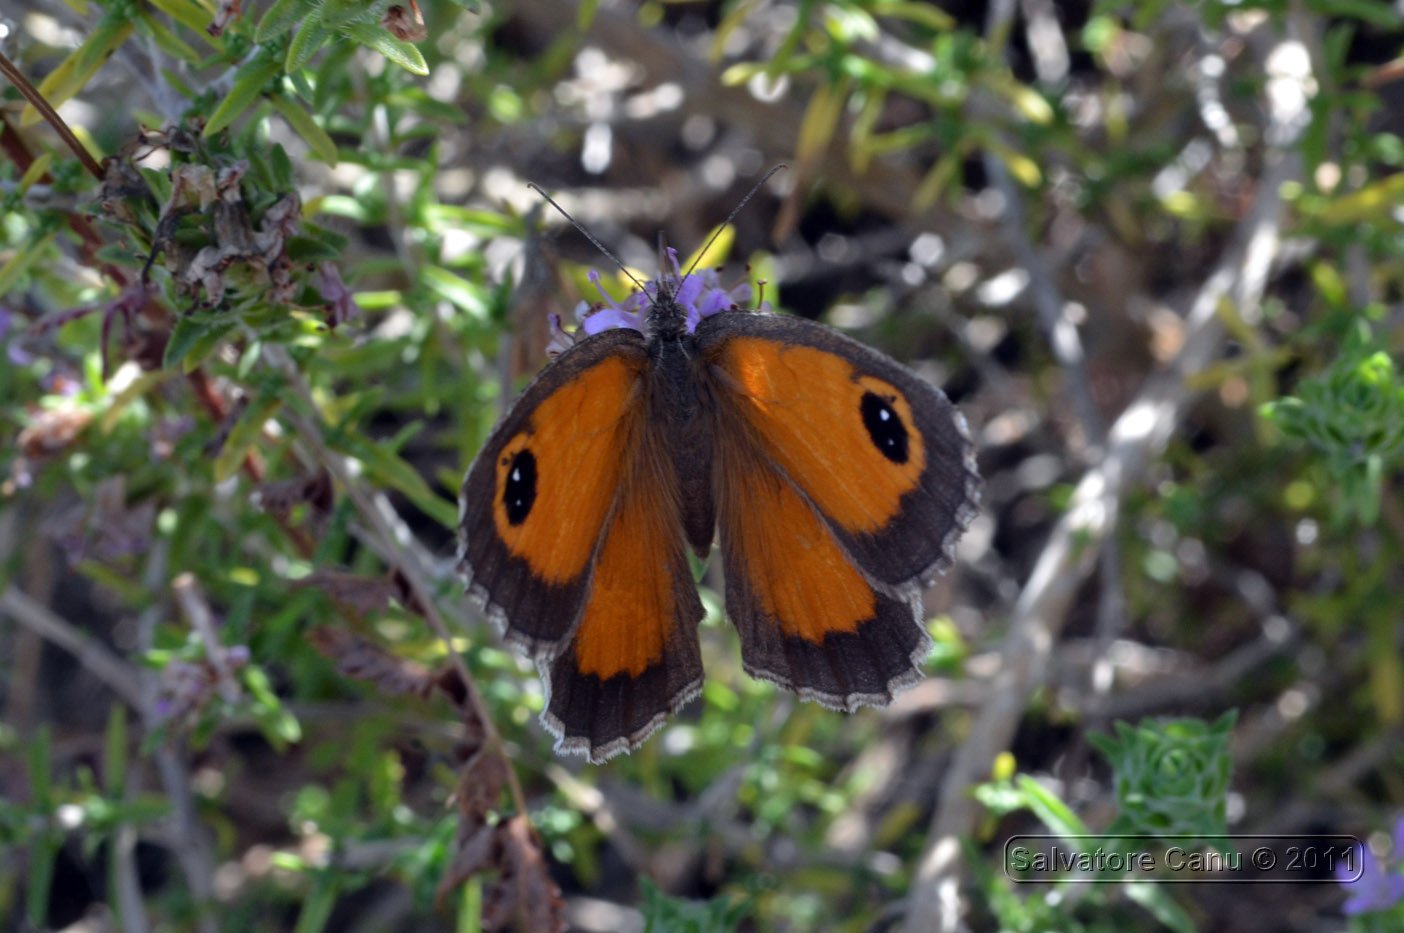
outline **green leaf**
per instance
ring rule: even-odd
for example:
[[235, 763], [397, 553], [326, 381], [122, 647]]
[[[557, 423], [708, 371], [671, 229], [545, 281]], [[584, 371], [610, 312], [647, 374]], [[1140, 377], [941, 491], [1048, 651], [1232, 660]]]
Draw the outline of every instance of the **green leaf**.
[[20, 278], [39, 257], [43, 255], [54, 238], [54, 234], [49, 234], [32, 241], [15, 251], [0, 269], [0, 295], [4, 295], [12, 291]]
[[234, 327], [234, 322], [220, 318], [206, 318], [192, 313], [178, 319], [167, 344], [163, 360], [163, 367], [169, 368], [181, 365], [184, 372], [190, 372], [199, 366], [220, 341]]
[[210, 12], [191, 0], [148, 0], [150, 5], [165, 13], [177, 22], [198, 35], [209, 45], [219, 47], [221, 42], [208, 34], [207, 29], [211, 21]]
[[235, 474], [242, 464], [246, 454], [259, 438], [265, 424], [282, 405], [282, 399], [274, 392], [268, 391], [260, 398], [249, 404], [229, 433], [228, 437], [215, 459], [213, 467], [214, 482], [222, 482]]
[[289, 73], [301, 70], [315, 53], [336, 34], [323, 20], [315, 8], [303, 21], [289, 44], [284, 63], [284, 70]]
[[258, 24], [255, 35], [255, 42], [262, 44], [276, 38], [291, 29], [292, 25], [309, 13], [317, 5], [311, 0], [276, 0], [265, 13]]
[[1399, 172], [1372, 182], [1357, 190], [1332, 200], [1317, 215], [1317, 219], [1327, 224], [1353, 224], [1379, 221], [1395, 210], [1404, 196], [1404, 172]]
[[207, 139], [227, 127], [255, 102], [264, 91], [268, 83], [280, 71], [280, 63], [275, 59], [260, 55], [240, 69], [230, 92], [211, 115], [202, 134]]
[[[134, 22], [110, 13], [93, 28], [86, 39], [41, 81], [37, 89], [53, 108], [57, 108], [86, 86], [91, 77], [128, 37], [134, 28]], [[26, 104], [20, 116], [20, 126], [26, 127], [38, 122], [41, 117], [32, 104]]]
[[1027, 775], [1019, 775], [1014, 782], [1023, 793], [1028, 807], [1051, 831], [1060, 836], [1073, 839], [1089, 835], [1089, 829], [1074, 812], [1060, 799], [1040, 783]]
[[1314, 10], [1329, 18], [1357, 19], [1383, 29], [1397, 29], [1401, 24], [1402, 19], [1396, 7], [1378, 0], [1314, 0], [1306, 5]]
[[361, 462], [367, 475], [376, 484], [393, 488], [404, 494], [418, 507], [448, 529], [456, 527], [458, 519], [456, 504], [442, 498], [435, 493], [420, 474], [386, 445], [358, 437], [347, 436], [343, 440], [343, 451]]
[[449, 301], [477, 320], [486, 320], [488, 313], [488, 303], [483, 288], [441, 267], [430, 265], [421, 269], [421, 279], [424, 285], [440, 297]]
[[142, 32], [151, 37], [159, 49], [167, 55], [176, 60], [192, 61], [200, 58], [200, 53], [173, 33], [162, 21], [147, 11], [143, 10], [137, 13], [136, 23], [140, 26]]
[[1198, 928], [1187, 913], [1173, 900], [1162, 886], [1146, 881], [1126, 881], [1121, 886], [1121, 891], [1128, 899], [1142, 907], [1163, 925], [1176, 933], [1193, 933]]
[[427, 64], [418, 48], [411, 43], [397, 38], [378, 24], [360, 23], [353, 23], [342, 28], [346, 36], [382, 54], [386, 59], [415, 74], [423, 76], [429, 74]]
[[114, 704], [110, 709], [105, 737], [103, 767], [103, 788], [106, 795], [118, 800], [124, 793], [127, 758], [128, 732], [126, 714], [126, 707], [120, 704]]
[[338, 160], [338, 152], [335, 142], [317, 122], [313, 114], [299, 103], [281, 94], [275, 94], [270, 99], [271, 104], [290, 126], [307, 144], [313, 155], [320, 160], [330, 165], [335, 165]]

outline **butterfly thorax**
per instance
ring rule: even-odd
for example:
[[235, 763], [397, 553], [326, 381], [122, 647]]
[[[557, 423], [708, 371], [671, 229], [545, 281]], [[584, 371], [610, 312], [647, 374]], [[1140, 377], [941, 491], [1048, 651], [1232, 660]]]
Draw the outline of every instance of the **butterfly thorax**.
[[660, 339], [678, 341], [687, 334], [687, 311], [678, 302], [675, 297], [675, 289], [661, 284], [658, 293], [649, 306], [646, 319], [647, 333], [652, 344]]

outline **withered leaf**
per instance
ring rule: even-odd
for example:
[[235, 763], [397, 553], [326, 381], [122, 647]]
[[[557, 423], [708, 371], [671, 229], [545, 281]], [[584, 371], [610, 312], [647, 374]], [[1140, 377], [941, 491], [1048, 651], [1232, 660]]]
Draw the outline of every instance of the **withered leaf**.
[[501, 847], [496, 827], [482, 825], [477, 827], [463, 839], [456, 843], [456, 850], [443, 875], [436, 890], [436, 900], [442, 904], [443, 899], [477, 873], [495, 867], [501, 856]]
[[154, 530], [156, 505], [149, 501], [129, 507], [127, 503], [124, 476], [115, 475], [100, 482], [89, 501], [77, 504], [44, 523], [42, 531], [61, 549], [71, 566], [89, 559], [111, 564], [127, 557], [142, 555], [149, 550]]
[[386, 577], [371, 577], [325, 568], [320, 568], [295, 583], [296, 588], [316, 588], [336, 602], [362, 614], [373, 614], [383, 612], [388, 608], [391, 598], [397, 595], [393, 581]]
[[353, 633], [327, 626], [318, 626], [310, 631], [309, 640], [320, 653], [335, 663], [339, 672], [349, 677], [370, 682], [388, 694], [425, 696], [434, 688], [429, 670], [414, 662], [399, 658], [372, 642]]
[[502, 756], [480, 747], [461, 768], [455, 795], [457, 808], [463, 822], [470, 825], [485, 823], [488, 813], [497, 807], [507, 776], [507, 765]]
[[318, 266], [318, 286], [325, 304], [325, 314], [324, 319], [328, 327], [333, 329], [359, 316], [360, 310], [354, 299], [354, 293], [344, 284], [338, 265], [329, 261], [322, 261]]
[[223, 34], [231, 22], [241, 14], [242, 0], [220, 0], [219, 6], [214, 17], [206, 30], [210, 36], [217, 38]]
[[25, 457], [33, 459], [54, 455], [70, 447], [92, 419], [92, 413], [84, 409], [71, 407], [43, 410], [37, 413], [28, 425], [21, 430], [17, 438], [17, 445]]
[[421, 10], [415, 0], [408, 0], [408, 6], [396, 4], [389, 7], [382, 18], [381, 25], [397, 38], [404, 41], [417, 42], [427, 38], [428, 33]]
[[511, 926], [515, 918], [520, 918], [522, 928], [534, 931], [565, 931], [564, 904], [559, 887], [550, 876], [537, 839], [526, 817], [518, 814], [497, 826], [502, 851], [500, 879], [484, 895], [482, 923], [487, 927], [499, 930]]
[[334, 491], [332, 479], [328, 471], [322, 469], [314, 473], [296, 478], [263, 484], [255, 492], [255, 502], [263, 511], [280, 518], [286, 517], [298, 504], [309, 504], [317, 521], [329, 514], [334, 503]]

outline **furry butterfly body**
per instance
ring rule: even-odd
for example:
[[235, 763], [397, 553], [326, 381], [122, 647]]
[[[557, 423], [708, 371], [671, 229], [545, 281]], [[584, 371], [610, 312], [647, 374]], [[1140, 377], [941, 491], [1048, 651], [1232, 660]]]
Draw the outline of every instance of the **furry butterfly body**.
[[740, 634], [743, 665], [748, 672], [838, 710], [884, 704], [916, 679], [931, 644], [922, 622], [920, 589], [951, 562], [955, 542], [975, 514], [979, 480], [965, 422], [943, 394], [897, 362], [822, 325], [793, 317], [720, 308], [706, 273], [654, 282], [639, 320], [617, 320], [571, 345], [535, 379], [486, 441], [462, 487], [459, 567], [471, 595], [512, 642], [537, 660], [548, 697], [542, 721], [557, 738], [557, 750], [599, 761], [636, 747], [700, 690], [703, 675], [697, 629], [703, 613], [686, 552], [706, 557], [719, 531], [727, 614]]

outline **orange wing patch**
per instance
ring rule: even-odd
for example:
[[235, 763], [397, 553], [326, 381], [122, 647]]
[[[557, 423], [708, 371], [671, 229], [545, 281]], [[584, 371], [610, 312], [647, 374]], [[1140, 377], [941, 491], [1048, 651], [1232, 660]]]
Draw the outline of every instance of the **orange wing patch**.
[[846, 555], [810, 505], [777, 473], [755, 461], [738, 447], [723, 442], [721, 450], [725, 545], [728, 551], [728, 572], [742, 567], [763, 615], [777, 624], [782, 634], [818, 644], [831, 634], [853, 632], [875, 615], [875, 592]]
[[765, 453], [784, 469], [826, 516], [850, 533], [870, 533], [883, 529], [900, 510], [902, 496], [919, 487], [926, 465], [926, 451], [909, 402], [900, 390], [884, 380], [858, 373], [847, 360], [831, 352], [807, 346], [787, 345], [765, 338], [738, 336], [721, 345], [715, 359], [742, 397], [734, 407], [751, 426]]
[[840, 545], [836, 532], [749, 439], [739, 439], [719, 445], [718, 501], [725, 569], [727, 613], [741, 637], [743, 667], [753, 676], [769, 680], [827, 706], [851, 711], [862, 705], [881, 705], [921, 678], [920, 667], [930, 648], [930, 639], [920, 622], [919, 595], [914, 591], [896, 595], [877, 591]]
[[537, 658], [546, 682], [548, 701], [542, 720], [558, 739], [557, 750], [584, 754], [594, 763], [635, 747], [700, 690], [702, 670], [696, 627], [704, 613], [688, 567], [676, 482], [671, 463], [663, 451], [659, 426], [642, 426], [627, 466], [617, 506], [608, 518], [605, 540], [594, 563], [582, 616], [568, 644], [558, 653]]
[[[509, 552], [526, 561], [535, 575], [548, 584], [570, 583], [584, 571], [595, 550], [599, 532], [615, 499], [606, 493], [617, 489], [622, 476], [622, 451], [631, 449], [629, 436], [643, 413], [636, 401], [642, 367], [640, 359], [607, 357], [546, 397], [532, 414], [529, 424], [506, 443], [497, 458], [494, 505], [494, 525]], [[595, 491], [590, 495], [578, 495], [581, 489]]]
[[676, 520], [677, 507], [667, 503], [661, 489], [644, 486], [625, 496], [594, 570], [591, 592], [573, 644], [577, 672], [605, 679], [620, 673], [634, 679], [663, 658], [665, 644], [678, 612], [670, 555], [676, 555], [682, 532]]

